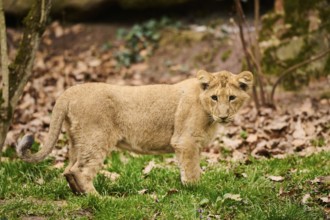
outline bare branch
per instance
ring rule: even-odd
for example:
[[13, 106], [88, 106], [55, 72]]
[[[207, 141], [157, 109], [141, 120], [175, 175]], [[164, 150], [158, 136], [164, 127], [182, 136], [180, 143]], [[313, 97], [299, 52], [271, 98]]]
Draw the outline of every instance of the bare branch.
[[[243, 49], [244, 55], [245, 55], [247, 64], [250, 71], [253, 72], [252, 69], [252, 65], [250, 61], [247, 49], [247, 45], [245, 40], [243, 27], [244, 17], [243, 11], [241, 5], [240, 0], [235, 0], [236, 9], [238, 16], [237, 15], [238, 19], [239, 34], [241, 41]], [[256, 87], [257, 86], [253, 85], [252, 90], [253, 94], [253, 98], [255, 102], [257, 110], [258, 108], [258, 111], [260, 107], [259, 100], [257, 93]]]
[[328, 54], [330, 53], [330, 48], [312, 57], [301, 62], [297, 64], [292, 66], [284, 71], [283, 72], [280, 76], [275, 83], [272, 88], [271, 97], [271, 103], [274, 103], [274, 95], [277, 87], [282, 81], [285, 77], [290, 74], [295, 70], [310, 63], [311, 63], [324, 57]]
[[259, 92], [263, 106], [266, 102], [266, 97], [265, 99], [266, 94], [264, 91], [263, 81], [262, 77], [263, 75], [261, 65], [261, 56], [259, 44], [259, 37], [260, 9], [260, 1], [258, 0], [254, 0], [254, 6], [255, 6], [254, 10], [255, 18], [254, 16], [255, 35], [254, 49], [255, 59], [251, 51], [251, 58], [255, 60], [254, 61], [257, 67], [258, 75], [257, 77], [260, 89], [260, 94]]

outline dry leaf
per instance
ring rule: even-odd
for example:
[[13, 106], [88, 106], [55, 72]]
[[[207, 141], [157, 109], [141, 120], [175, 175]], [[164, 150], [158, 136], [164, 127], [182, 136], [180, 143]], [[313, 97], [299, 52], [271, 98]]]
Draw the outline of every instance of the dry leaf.
[[221, 218], [221, 216], [220, 215], [208, 214], [206, 219], [215, 219], [220, 220]]
[[223, 137], [222, 140], [225, 146], [230, 148], [233, 149], [234, 149], [238, 148], [243, 141], [241, 139], [237, 140], [232, 140], [232, 139], [227, 137]]
[[156, 212], [151, 219], [151, 220], [155, 220], [159, 218], [157, 217], [162, 213], [160, 212]]
[[165, 164], [170, 165], [178, 163], [177, 162], [176, 158], [174, 157], [170, 157], [172, 158], [166, 158], [165, 160]]
[[167, 191], [167, 195], [171, 195], [179, 192], [179, 190], [175, 189], [171, 189]]
[[236, 162], [237, 161], [244, 161], [247, 157], [246, 155], [237, 150], [234, 150], [232, 156], [231, 160]]
[[295, 125], [293, 135], [292, 133], [293, 138], [298, 139], [304, 139], [306, 138], [306, 134], [302, 126], [300, 117], [299, 116], [298, 120]]
[[102, 63], [100, 59], [96, 58], [92, 58], [88, 63], [89, 66], [92, 67], [96, 67], [100, 65], [102, 64], [100, 63]]
[[127, 164], [129, 161], [128, 156], [127, 158], [124, 154], [120, 153], [122, 154], [119, 154], [119, 158], [120, 160], [123, 164]]
[[98, 173], [105, 175], [104, 176], [108, 178], [112, 181], [113, 181], [117, 180], [120, 176], [119, 174], [114, 172], [110, 172], [106, 170], [102, 170]]
[[315, 114], [314, 110], [312, 106], [312, 100], [309, 98], [307, 98], [304, 102], [302, 106], [299, 108], [300, 114], [304, 113], [305, 114], [308, 116], [313, 116]]
[[213, 165], [218, 163], [221, 155], [219, 154], [214, 154], [216, 153], [209, 151], [211, 152], [202, 152], [201, 154], [203, 158], [205, 157], [207, 162], [208, 162], [209, 165]]
[[37, 184], [42, 185], [45, 183], [44, 179], [42, 178], [38, 178], [36, 181]]
[[142, 195], [147, 193], [146, 192], [149, 190], [147, 189], [141, 189], [143, 190], [139, 190], [138, 193], [138, 194]]
[[271, 122], [271, 124], [264, 128], [267, 130], [271, 130], [278, 131], [282, 130], [287, 127], [288, 127], [288, 123], [287, 122], [277, 121], [275, 121], [275, 120]]
[[148, 164], [143, 170], [142, 172], [144, 175], [148, 175], [151, 171], [153, 168], [158, 167], [155, 163], [155, 161], [151, 160]]
[[324, 203], [330, 203], [330, 195], [327, 197], [321, 197], [320, 200]]
[[229, 199], [237, 201], [241, 201], [242, 199], [240, 196], [240, 194], [236, 194], [226, 193], [223, 198], [225, 199]]
[[281, 188], [280, 186], [279, 194], [277, 195], [282, 196], [286, 196], [291, 197], [295, 192], [296, 194], [296, 190], [295, 189], [287, 191], [284, 191], [282, 186]]
[[318, 177], [314, 178], [316, 179], [311, 180], [311, 183], [317, 183], [330, 184], [330, 176], [322, 176]]
[[58, 162], [54, 164], [56, 165], [51, 166], [56, 169], [60, 169], [64, 167], [65, 163], [62, 161]]
[[301, 199], [302, 204], [306, 204], [308, 199], [312, 198], [310, 197], [312, 196], [308, 193], [309, 194], [305, 194], [302, 199], [302, 201]]
[[256, 142], [258, 138], [257, 134], [251, 134], [247, 137], [246, 141], [249, 143], [253, 143]]
[[251, 152], [252, 156], [257, 157], [255, 158], [260, 158], [262, 156], [267, 157], [267, 158], [271, 156], [271, 153], [269, 149], [266, 149], [267, 142], [265, 141], [263, 141], [259, 143], [255, 149]]
[[267, 178], [273, 181], [278, 182], [282, 182], [285, 178], [281, 176], [267, 176]]
[[296, 139], [292, 141], [292, 144], [295, 148], [300, 147], [304, 145], [305, 145], [306, 141], [307, 140], [300, 139]]
[[149, 194], [149, 195], [155, 202], [159, 202], [158, 197], [155, 193], [151, 193], [153, 194]]

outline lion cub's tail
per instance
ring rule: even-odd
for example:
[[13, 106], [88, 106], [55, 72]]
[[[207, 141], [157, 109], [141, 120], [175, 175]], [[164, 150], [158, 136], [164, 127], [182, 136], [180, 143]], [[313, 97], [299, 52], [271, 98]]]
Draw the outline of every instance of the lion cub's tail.
[[31, 154], [30, 150], [34, 141], [33, 135], [25, 135], [18, 144], [16, 148], [17, 153], [20, 158], [27, 162], [38, 162], [42, 160], [49, 154], [50, 154], [57, 141], [59, 135], [61, 130], [62, 124], [66, 116], [67, 112], [67, 108], [68, 106], [66, 100], [60, 97], [57, 101], [55, 105], [52, 113], [52, 117], [49, 130], [47, 139], [45, 144], [40, 151], [34, 154]]

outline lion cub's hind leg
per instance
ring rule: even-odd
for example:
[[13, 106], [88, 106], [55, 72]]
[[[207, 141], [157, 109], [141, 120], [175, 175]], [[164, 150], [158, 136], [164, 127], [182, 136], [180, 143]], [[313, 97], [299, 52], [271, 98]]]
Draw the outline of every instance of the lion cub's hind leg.
[[[85, 143], [76, 143], [72, 146], [77, 157], [73, 165], [66, 170], [64, 174], [73, 192], [78, 191], [75, 193], [82, 194], [98, 194], [93, 184], [93, 180], [97, 173], [102, 167], [105, 158], [109, 150], [109, 143], [106, 139], [106, 135], [98, 135], [94, 134], [89, 136], [85, 134], [86, 140], [82, 141]], [[74, 183], [71, 182], [74, 180]]]
[[65, 169], [63, 174], [65, 177], [73, 193], [78, 194], [80, 194], [82, 190], [83, 189], [80, 189], [76, 182], [75, 178], [74, 180], [74, 176], [70, 171], [70, 170], [74, 165], [77, 161], [77, 149], [74, 148], [70, 133], [68, 131], [69, 135], [69, 144], [68, 149], [69, 163]]

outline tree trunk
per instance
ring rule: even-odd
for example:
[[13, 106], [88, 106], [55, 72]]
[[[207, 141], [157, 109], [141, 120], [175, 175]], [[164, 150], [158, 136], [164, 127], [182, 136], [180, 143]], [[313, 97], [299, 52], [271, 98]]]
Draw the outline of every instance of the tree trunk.
[[1, 67], [2, 81], [0, 93], [0, 157], [1, 159], [2, 148], [6, 135], [9, 126], [8, 123], [8, 118], [10, 118], [9, 103], [9, 78], [8, 61], [7, 48], [6, 29], [6, 25], [3, 6], [3, 0], [0, 0], [0, 45], [1, 51], [0, 49], [1, 59]]
[[[35, 0], [33, 5], [24, 20], [24, 28], [23, 37], [16, 57], [13, 63], [9, 65], [8, 92], [3, 92], [3, 99], [8, 101], [1, 102], [1, 112], [4, 112], [0, 116], [0, 154], [1, 154], [5, 139], [12, 120], [13, 112], [21, 95], [22, 95], [24, 88], [32, 73], [32, 69], [36, 51], [39, 45], [40, 39], [44, 31], [52, 0]], [[8, 71], [8, 65], [2, 62], [2, 69], [6, 68]], [[1, 57], [7, 57], [7, 52], [3, 54], [1, 48]], [[3, 29], [5, 34], [5, 25], [1, 25], [1, 34]], [[1, 42], [6, 42], [2, 34], [1, 36]], [[0, 18], [3, 15], [3, 11], [1, 12]], [[6, 79], [3, 72], [3, 79]]]

